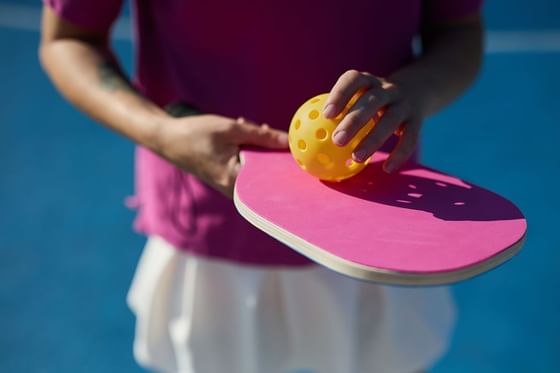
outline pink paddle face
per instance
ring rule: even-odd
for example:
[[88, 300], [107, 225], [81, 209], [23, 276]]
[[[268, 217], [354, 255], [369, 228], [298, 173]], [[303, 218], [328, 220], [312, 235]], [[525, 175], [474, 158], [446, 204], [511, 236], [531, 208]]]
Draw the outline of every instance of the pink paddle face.
[[414, 284], [448, 283], [471, 277], [495, 267], [516, 253], [521, 247], [526, 230], [526, 221], [519, 209], [510, 202], [496, 194], [453, 177], [411, 162], [396, 174], [388, 175], [382, 171], [381, 165], [387, 154], [378, 152], [363, 172], [341, 183], [321, 181], [307, 174], [298, 167], [288, 152], [274, 152], [245, 149], [242, 153], [243, 166], [237, 180], [235, 195], [236, 206], [242, 215], [258, 227], [301, 253], [326, 266], [351, 276], [391, 283]]

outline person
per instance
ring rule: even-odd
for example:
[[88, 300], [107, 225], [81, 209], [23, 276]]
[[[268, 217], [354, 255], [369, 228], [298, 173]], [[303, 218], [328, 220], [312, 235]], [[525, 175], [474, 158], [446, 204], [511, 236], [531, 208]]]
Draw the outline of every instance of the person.
[[[137, 318], [133, 355], [143, 367], [162, 372], [215, 373], [287, 372], [306, 369], [319, 373], [366, 372], [414, 372], [430, 368], [447, 350], [455, 319], [455, 310], [447, 288], [399, 288], [363, 282], [347, 278], [320, 267], [252, 227], [236, 214], [231, 198], [239, 163], [239, 146], [250, 145], [281, 149], [287, 148], [286, 128], [297, 107], [311, 96], [330, 91], [323, 115], [334, 118], [357, 91], [363, 93], [333, 133], [333, 142], [345, 145], [367, 120], [382, 108], [385, 114], [353, 153], [355, 161], [363, 161], [380, 148], [392, 152], [383, 169], [394, 173], [415, 151], [424, 119], [451, 103], [472, 83], [480, 67], [482, 44], [481, 0], [317, 1], [222, 1], [136, 0], [132, 9], [135, 26], [136, 66], [133, 80], [126, 78], [110, 45], [111, 30], [122, 6], [122, 0], [44, 0], [40, 57], [43, 67], [64, 96], [73, 104], [104, 125], [138, 144], [136, 156], [136, 193], [133, 203], [139, 211], [134, 227], [148, 236], [127, 300]], [[177, 118], [163, 108], [177, 102], [187, 103], [191, 115]], [[411, 47], [418, 35], [420, 48]]]

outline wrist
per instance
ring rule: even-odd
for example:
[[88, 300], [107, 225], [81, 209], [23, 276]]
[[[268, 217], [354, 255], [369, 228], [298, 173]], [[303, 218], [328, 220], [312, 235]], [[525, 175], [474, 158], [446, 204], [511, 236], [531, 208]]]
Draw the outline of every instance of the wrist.
[[146, 133], [146, 135], [142, 144], [149, 149], [157, 154], [164, 155], [166, 145], [170, 136], [169, 131], [176, 125], [175, 120], [177, 119], [162, 111], [162, 114], [151, 119], [150, 128]]
[[144, 145], [156, 153], [163, 155], [169, 136], [169, 129], [177, 126], [177, 118], [182, 118], [200, 115], [201, 113], [196, 107], [181, 101], [177, 101], [166, 106], [164, 110], [158, 109], [157, 114], [152, 121], [152, 127], [147, 136]]
[[434, 94], [429, 83], [423, 80], [421, 80], [416, 76], [409, 76], [406, 74], [401, 75], [397, 73], [389, 78], [389, 81], [397, 86], [402, 98], [410, 104], [421, 120], [432, 114], [432, 105]]

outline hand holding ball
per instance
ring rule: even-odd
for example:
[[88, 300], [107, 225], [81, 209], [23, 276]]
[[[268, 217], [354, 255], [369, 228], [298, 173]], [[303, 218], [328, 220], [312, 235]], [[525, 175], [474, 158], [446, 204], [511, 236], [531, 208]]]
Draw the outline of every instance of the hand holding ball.
[[322, 94], [307, 100], [296, 112], [289, 127], [289, 144], [292, 155], [302, 169], [321, 180], [332, 181], [340, 181], [356, 175], [366, 167], [367, 162], [359, 163], [353, 161], [352, 156], [353, 151], [364, 137], [369, 133], [375, 124], [373, 117], [346, 146], [337, 146], [332, 141], [332, 134], [337, 126], [355, 102], [359, 96], [354, 96], [343, 111], [336, 118], [330, 119], [325, 118], [322, 113], [328, 94]]

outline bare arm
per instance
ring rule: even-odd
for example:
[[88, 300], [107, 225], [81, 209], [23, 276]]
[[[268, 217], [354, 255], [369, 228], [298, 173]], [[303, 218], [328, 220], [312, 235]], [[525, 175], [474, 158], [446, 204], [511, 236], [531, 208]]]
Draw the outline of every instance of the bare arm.
[[323, 114], [328, 117], [334, 117], [340, 113], [353, 95], [360, 91], [364, 92], [347, 114], [333, 135], [333, 140], [338, 146], [347, 144], [366, 122], [382, 109], [384, 113], [374, 128], [355, 149], [353, 157], [356, 161], [363, 162], [382, 146], [393, 133], [400, 135], [400, 141], [384, 165], [386, 171], [391, 172], [399, 168], [413, 153], [416, 147], [422, 125], [423, 119], [443, 108], [459, 96], [472, 83], [478, 72], [481, 64], [483, 28], [480, 15], [473, 15], [446, 24], [429, 24], [424, 26], [421, 33], [423, 49], [421, 56], [416, 60], [388, 77], [376, 77], [369, 73], [352, 70], [342, 74], [332, 89]]
[[137, 143], [145, 146], [176, 165], [193, 174], [227, 196], [232, 197], [233, 186], [239, 167], [238, 153], [241, 143], [274, 148], [286, 148], [288, 144], [286, 133], [245, 121], [214, 115], [199, 115], [186, 118], [172, 118], [156, 105], [135, 91], [122, 72], [109, 44], [109, 30], [98, 32], [84, 29], [67, 22], [45, 5], [43, 13], [42, 33], [40, 56], [43, 67], [61, 93], [72, 103], [102, 124]]
[[481, 18], [478, 14], [452, 22], [441, 24], [429, 24], [424, 26], [421, 33], [421, 38], [423, 51], [421, 57], [414, 62], [390, 76], [389, 80], [401, 85], [404, 90], [409, 89], [415, 92], [422, 108], [421, 116], [425, 117], [433, 114], [445, 107], [462, 94], [475, 79], [481, 66], [483, 47], [483, 28]]
[[43, 13], [40, 58], [44, 68], [62, 94], [72, 103], [102, 124], [151, 149], [156, 150], [158, 145], [156, 138], [158, 126], [167, 118], [166, 114], [154, 104], [137, 93], [123, 74], [109, 46], [109, 30], [98, 32], [82, 29], [67, 22], [55, 14], [49, 7], [45, 5]]

